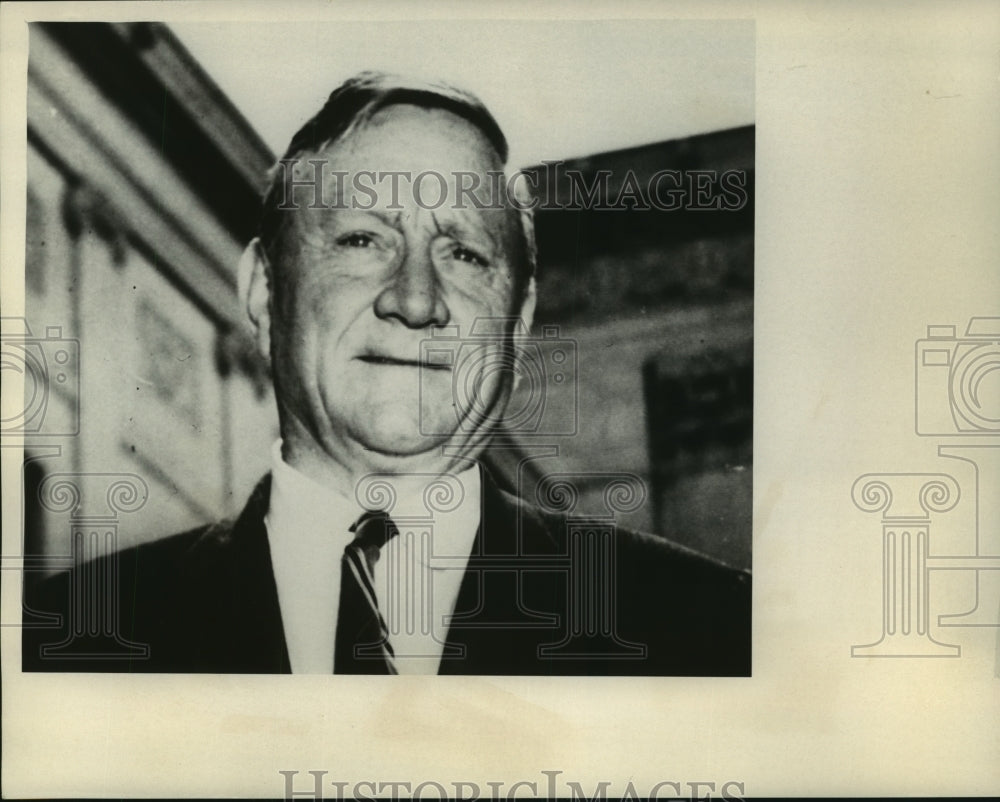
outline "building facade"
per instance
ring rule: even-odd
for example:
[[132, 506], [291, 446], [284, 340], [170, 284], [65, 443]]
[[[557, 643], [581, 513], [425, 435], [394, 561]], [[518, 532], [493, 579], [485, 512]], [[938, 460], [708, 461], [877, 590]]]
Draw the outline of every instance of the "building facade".
[[[28, 85], [27, 227], [24, 322], [5, 321], [5, 351], [20, 344], [27, 359], [25, 415], [7, 430], [20, 428], [25, 444], [24, 489], [28, 553], [67, 554], [69, 520], [107, 514], [107, 489], [124, 480], [139, 497], [116, 527], [119, 548], [235, 512], [267, 465], [268, 445], [278, 434], [266, 367], [256, 358], [236, 300], [236, 267], [255, 225], [261, 185], [274, 156], [165, 27], [154, 24], [33, 23], [30, 27]], [[59, 489], [74, 486], [83, 497], [71, 509], [60, 503]]]

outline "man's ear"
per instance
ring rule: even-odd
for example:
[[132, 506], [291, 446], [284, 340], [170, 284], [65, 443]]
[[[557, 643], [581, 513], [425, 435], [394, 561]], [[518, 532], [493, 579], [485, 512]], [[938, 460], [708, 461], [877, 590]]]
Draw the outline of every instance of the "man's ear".
[[270, 268], [269, 263], [258, 238], [254, 238], [244, 251], [239, 262], [238, 275], [238, 294], [240, 304], [246, 312], [252, 327], [256, 344], [261, 355], [269, 360], [270, 354]]
[[530, 332], [536, 307], [537, 296], [535, 276], [531, 276], [527, 287], [525, 291], [524, 298], [522, 302], [520, 315], [525, 325], [525, 329]]
[[[515, 326], [513, 340], [515, 348], [515, 358], [519, 360], [524, 359], [528, 352], [525, 346], [525, 341], [530, 339], [537, 298], [535, 279], [532, 275], [525, 290], [524, 297], [521, 304], [520, 315], [523, 326]], [[516, 392], [522, 378], [521, 370], [515, 370], [513, 388]]]

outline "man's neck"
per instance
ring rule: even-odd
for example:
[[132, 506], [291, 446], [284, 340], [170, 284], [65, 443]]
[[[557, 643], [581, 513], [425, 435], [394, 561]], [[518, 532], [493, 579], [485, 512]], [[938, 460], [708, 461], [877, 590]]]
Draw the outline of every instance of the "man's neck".
[[465, 449], [454, 449], [440, 446], [432, 451], [410, 455], [381, 454], [373, 451], [364, 451], [356, 458], [348, 459], [338, 454], [332, 454], [309, 441], [283, 436], [281, 447], [281, 458], [285, 463], [320, 485], [336, 489], [340, 492], [350, 495], [373, 476], [420, 476], [459, 475], [478, 463], [479, 449], [472, 453]]

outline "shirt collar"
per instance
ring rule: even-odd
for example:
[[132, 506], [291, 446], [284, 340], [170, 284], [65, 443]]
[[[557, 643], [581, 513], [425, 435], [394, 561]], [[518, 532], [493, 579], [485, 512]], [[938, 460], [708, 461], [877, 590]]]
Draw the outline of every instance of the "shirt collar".
[[476, 463], [461, 473], [440, 475], [433, 474], [373, 475], [365, 480], [358, 489], [333, 487], [320, 484], [284, 461], [281, 455], [281, 439], [272, 446], [272, 487], [267, 522], [269, 534], [280, 540], [296, 537], [300, 549], [315, 538], [333, 539], [342, 547], [351, 539], [350, 528], [366, 509], [387, 511], [397, 525], [431, 522], [433, 526], [433, 555], [443, 557], [468, 557], [479, 526], [482, 488], [479, 467]]

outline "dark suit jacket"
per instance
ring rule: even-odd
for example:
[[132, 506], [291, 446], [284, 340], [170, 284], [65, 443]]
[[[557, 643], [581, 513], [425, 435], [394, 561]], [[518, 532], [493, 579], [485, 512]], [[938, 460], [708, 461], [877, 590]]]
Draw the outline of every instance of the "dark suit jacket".
[[[603, 522], [574, 522], [542, 514], [499, 489], [484, 471], [481, 523], [449, 629], [440, 674], [750, 676], [751, 577], [652, 535], [621, 531], [605, 537]], [[269, 476], [258, 485], [237, 521], [212, 525], [132, 548], [40, 583], [26, 596], [27, 622], [49, 612], [59, 626], [25, 626], [23, 664], [25, 671], [285, 673], [290, 670], [264, 520], [270, 492]], [[95, 603], [106, 607], [88, 609], [80, 593], [96, 586]], [[106, 606], [117, 592], [117, 605]], [[599, 549], [588, 553], [587, 542]]]

